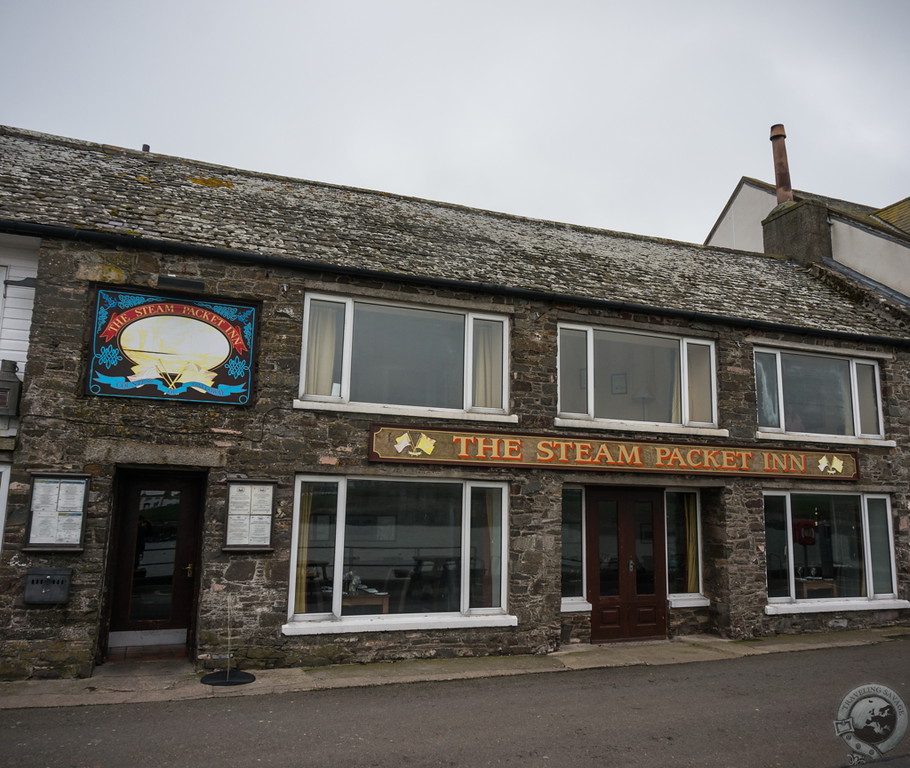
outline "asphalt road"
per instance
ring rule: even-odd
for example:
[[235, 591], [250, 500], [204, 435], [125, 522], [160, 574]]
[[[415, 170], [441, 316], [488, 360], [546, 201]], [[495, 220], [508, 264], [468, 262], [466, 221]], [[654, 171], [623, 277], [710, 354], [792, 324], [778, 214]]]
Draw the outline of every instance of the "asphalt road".
[[[849, 748], [834, 734], [834, 721], [843, 696], [861, 684], [878, 683], [889, 687], [910, 704], [910, 638], [870, 646], [787, 653], [711, 662], [654, 667], [630, 667], [439, 683], [428, 683], [165, 703], [2, 711], [0, 715], [0, 765], [18, 768], [94, 768], [214, 766], [298, 766], [308, 768], [403, 768], [508, 766], [561, 768], [594, 766], [659, 767], [707, 766], [832, 768], [849, 764]], [[910, 731], [886, 757], [897, 758], [888, 768], [910, 765]]]

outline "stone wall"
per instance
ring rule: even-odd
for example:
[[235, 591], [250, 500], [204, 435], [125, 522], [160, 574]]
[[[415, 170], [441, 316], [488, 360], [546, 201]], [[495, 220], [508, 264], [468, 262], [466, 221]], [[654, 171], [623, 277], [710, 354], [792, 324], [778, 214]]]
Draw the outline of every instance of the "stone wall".
[[[268, 667], [442, 656], [550, 652], [562, 642], [586, 641], [591, 622], [586, 614], [560, 614], [560, 503], [563, 483], [607, 483], [698, 488], [702, 497], [704, 590], [711, 607], [670, 610], [670, 634], [712, 631], [735, 637], [907, 620], [902, 613], [766, 617], [762, 486], [754, 480], [550, 471], [371, 465], [366, 460], [367, 434], [375, 416], [293, 408], [298, 386], [304, 299], [308, 291], [354, 293], [395, 300], [506, 312], [511, 318], [511, 411], [520, 415], [516, 430], [565, 434], [573, 431], [555, 427], [557, 323], [570, 320], [698, 336], [716, 340], [721, 425], [730, 438], [685, 437], [686, 443], [755, 443], [755, 403], [752, 347], [745, 330], [690, 324], [655, 315], [631, 314], [481, 294], [141, 251], [99, 250], [74, 243], [45, 241], [42, 250], [30, 351], [0, 573], [0, 677], [83, 676], [101, 659], [109, 605], [115, 477], [121, 467], [169, 468], [207, 474], [194, 650], [203, 666], [217, 666], [229, 643], [241, 667]], [[509, 611], [519, 619], [515, 628], [386, 632], [290, 637], [280, 633], [288, 613], [294, 477], [299, 473], [497, 480], [509, 484]], [[237, 407], [85, 396], [85, 360], [95, 284], [152, 289], [162, 273], [203, 281], [207, 295], [262, 302], [256, 390], [249, 406]], [[910, 362], [904, 353], [883, 366], [887, 419], [898, 425], [898, 448], [860, 448], [863, 491], [886, 489], [893, 499], [901, 597], [910, 598], [910, 532], [908, 528], [908, 433], [910, 429]], [[83, 553], [23, 553], [32, 471], [78, 472], [92, 475]], [[223, 552], [227, 480], [246, 477], [276, 480], [276, 503], [271, 553]], [[73, 568], [71, 599], [63, 606], [35, 607], [22, 604], [25, 569], [41, 565]], [[811, 487], [827, 491], [856, 489], [853, 483], [824, 482]], [[396, 423], [427, 426], [433, 419], [402, 416]], [[649, 439], [641, 433], [607, 433], [611, 437]]]

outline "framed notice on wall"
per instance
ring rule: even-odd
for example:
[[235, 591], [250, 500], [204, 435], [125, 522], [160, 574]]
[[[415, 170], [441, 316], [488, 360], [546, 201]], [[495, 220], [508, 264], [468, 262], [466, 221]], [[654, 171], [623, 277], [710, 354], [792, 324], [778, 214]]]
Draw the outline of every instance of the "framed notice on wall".
[[89, 475], [43, 475], [33, 477], [32, 485], [29, 528], [25, 549], [49, 551], [82, 550], [85, 524], [85, 513]]
[[229, 483], [225, 542], [223, 549], [227, 551], [248, 550], [271, 550], [271, 538], [274, 503], [274, 481], [243, 481]]

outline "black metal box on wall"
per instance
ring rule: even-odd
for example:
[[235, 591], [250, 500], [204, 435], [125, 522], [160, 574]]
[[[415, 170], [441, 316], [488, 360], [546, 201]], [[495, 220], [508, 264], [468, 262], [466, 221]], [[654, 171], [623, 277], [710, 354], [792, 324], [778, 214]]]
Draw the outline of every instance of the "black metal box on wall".
[[66, 603], [69, 599], [72, 570], [63, 568], [32, 568], [27, 571], [24, 598], [25, 604], [59, 604]]

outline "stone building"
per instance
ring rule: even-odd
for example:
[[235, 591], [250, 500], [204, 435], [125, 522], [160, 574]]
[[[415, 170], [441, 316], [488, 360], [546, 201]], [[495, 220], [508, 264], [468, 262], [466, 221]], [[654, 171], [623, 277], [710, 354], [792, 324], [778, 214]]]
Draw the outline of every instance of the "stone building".
[[89, 675], [97, 663], [176, 646], [204, 667], [220, 667], [229, 648], [241, 669], [455, 655], [546, 653], [566, 643], [615, 641], [703, 632], [739, 637], [907, 622], [910, 605], [910, 317], [903, 306], [822, 264], [621, 234], [274, 176], [5, 128], [0, 130], [0, 262], [36, 268], [22, 393], [3, 455], [10, 478], [0, 563], [0, 677]]

